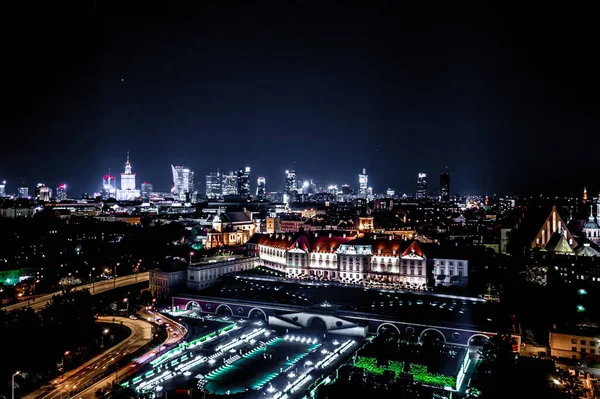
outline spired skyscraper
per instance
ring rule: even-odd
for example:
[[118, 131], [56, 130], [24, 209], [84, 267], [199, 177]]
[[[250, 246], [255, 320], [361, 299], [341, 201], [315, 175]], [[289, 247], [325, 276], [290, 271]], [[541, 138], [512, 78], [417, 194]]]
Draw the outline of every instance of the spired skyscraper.
[[359, 194], [361, 198], [366, 198], [368, 194], [368, 176], [365, 168], [362, 169], [362, 174], [359, 174]]
[[450, 177], [448, 173], [441, 173], [440, 178], [440, 200], [443, 202], [449, 202], [450, 200]]
[[426, 173], [420, 173], [418, 174], [417, 183], [417, 187], [416, 198], [419, 199], [425, 199], [427, 196], [427, 177]]
[[172, 165], [173, 183], [172, 194], [174, 195], [174, 199], [180, 201], [194, 203], [196, 202], [196, 194], [194, 182], [194, 172], [183, 166], [176, 166]]
[[125, 171], [121, 175], [121, 189], [116, 191], [116, 199], [119, 201], [131, 201], [137, 199], [140, 195], [140, 190], [136, 189], [135, 177], [135, 173], [132, 173], [132, 167], [129, 158], [129, 152], [127, 152], [127, 157], [125, 165]]
[[256, 198], [261, 201], [265, 199], [266, 197], [266, 181], [265, 177], [258, 177], [257, 181]]
[[[104, 176], [102, 180], [102, 190], [101, 194], [103, 199], [105, 200], [109, 198], [116, 198], [116, 188], [115, 177], [110, 174], [110, 168], [109, 173]], [[37, 197], [37, 190], [36, 195]]]

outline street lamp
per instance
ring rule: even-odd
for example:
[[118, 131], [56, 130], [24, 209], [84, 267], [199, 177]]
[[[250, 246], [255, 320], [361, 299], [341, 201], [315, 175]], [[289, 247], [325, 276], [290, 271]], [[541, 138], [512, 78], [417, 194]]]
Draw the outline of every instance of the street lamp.
[[16, 371], [16, 372], [12, 374], [12, 399], [14, 399], [14, 384], [15, 386], [14, 378], [15, 376], [20, 374], [20, 371]]
[[103, 333], [101, 336], [101, 346], [99, 347], [104, 348], [104, 343], [103, 338], [104, 340], [104, 335], [105, 335], [109, 333], [109, 329], [105, 329], [104, 328]]
[[194, 256], [194, 252], [189, 252], [189, 265], [191, 265], [192, 260], [192, 256]]
[[129, 303], [128, 299], [127, 297], [123, 299], [123, 302], [125, 302], [127, 307], [126, 308], [126, 315], [128, 315]]
[[114, 270], [114, 288], [116, 288], [117, 271], [117, 268], [120, 264], [118, 261], [115, 265]]
[[92, 273], [94, 270], [95, 272], [95, 267], [93, 267], [90, 271], [89, 275], [89, 279], [92, 285], [93, 294], [95, 294], [95, 290], [94, 279]]
[[70, 351], [65, 351], [62, 357], [62, 364], [61, 362], [62, 370], [62, 377], [60, 378], [64, 379], [64, 373], [65, 369], [64, 360], [65, 362], [64, 357], [68, 355], [69, 355]]

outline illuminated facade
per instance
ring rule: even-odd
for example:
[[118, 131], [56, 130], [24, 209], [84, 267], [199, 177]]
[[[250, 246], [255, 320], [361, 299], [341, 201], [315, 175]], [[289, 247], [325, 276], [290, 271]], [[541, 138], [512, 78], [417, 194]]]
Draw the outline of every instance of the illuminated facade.
[[238, 195], [246, 197], [250, 196], [250, 167], [246, 167], [238, 170], [237, 175], [237, 187]]
[[124, 173], [121, 173], [121, 189], [116, 191], [116, 199], [120, 201], [131, 201], [137, 199], [140, 195], [140, 191], [136, 189], [135, 175], [132, 171], [131, 164], [129, 158], [129, 153], [128, 151], [125, 165], [125, 169]]
[[211, 248], [236, 245], [244, 245], [257, 230], [256, 225], [252, 218], [252, 214], [248, 212], [226, 212], [219, 215], [215, 215], [212, 220], [212, 228], [207, 234], [206, 248]]
[[261, 201], [265, 199], [266, 197], [266, 181], [265, 177], [258, 177], [257, 181], [256, 198]]
[[221, 175], [219, 171], [215, 172], [212, 172], [206, 175], [206, 195], [208, 199], [219, 199], [221, 196], [222, 190]]
[[153, 186], [150, 182], [145, 182], [141, 184], [141, 196], [144, 201], [148, 201], [151, 197], [153, 193]]
[[238, 193], [237, 174], [231, 171], [227, 174], [222, 174], [222, 195], [237, 195]]
[[555, 252], [570, 253], [577, 245], [573, 237], [555, 207], [554, 207], [534, 239], [531, 243], [531, 248], [547, 248], [549, 243]]
[[428, 259], [418, 243], [397, 239], [392, 236], [382, 237], [352, 237], [342, 234], [315, 232], [308, 235], [280, 234], [258, 234], [249, 241], [251, 245], [259, 247], [257, 253], [261, 265], [284, 272], [291, 276], [309, 275], [343, 282], [380, 281], [393, 282], [412, 289], [424, 289], [428, 284], [428, 280], [439, 285], [466, 285], [468, 276], [468, 261], [464, 259], [454, 259], [433, 257]]
[[417, 185], [416, 198], [419, 199], [425, 199], [427, 196], [427, 175], [424, 173], [419, 173], [418, 176], [417, 181]]
[[[590, 214], [588, 220], [585, 224], [582, 230], [588, 240], [596, 243], [600, 243], [600, 224], [599, 226], [600, 218], [600, 213], [597, 213], [598, 222], [594, 219], [593, 212], [593, 206], [594, 205], [590, 204]], [[597, 203], [598, 212], [600, 212], [600, 202]]]
[[114, 198], [116, 198], [116, 186], [115, 177], [111, 175], [109, 170], [109, 174], [105, 175], [102, 180], [102, 192], [101, 194], [103, 199]]
[[21, 198], [28, 198], [29, 196], [29, 191], [28, 187], [22, 186], [20, 187], [18, 187], [18, 197]]
[[173, 183], [172, 193], [175, 199], [182, 202], [187, 202], [196, 203], [196, 195], [194, 181], [194, 172], [183, 166], [176, 166], [172, 165]]
[[366, 198], [368, 194], [368, 176], [365, 168], [363, 168], [361, 174], [359, 174], [359, 194], [361, 198]]
[[1, 182], [0, 183], [0, 197], [2, 197], [6, 196], [6, 182], [5, 180]]
[[287, 203], [295, 202], [298, 191], [298, 184], [296, 172], [295, 170], [285, 170], [286, 178], [284, 194], [284, 202]]
[[67, 189], [67, 185], [65, 184], [60, 184], [56, 189], [56, 200], [59, 201], [67, 200], [68, 198]]

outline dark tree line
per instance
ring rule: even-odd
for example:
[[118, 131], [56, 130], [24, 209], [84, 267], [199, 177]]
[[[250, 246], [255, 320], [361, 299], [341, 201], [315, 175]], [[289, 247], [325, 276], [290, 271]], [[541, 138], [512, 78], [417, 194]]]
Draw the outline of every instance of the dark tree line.
[[14, 379], [22, 392], [46, 382], [51, 377], [57, 374], [64, 357], [67, 370], [69, 362], [73, 362], [82, 357], [95, 347], [96, 328], [92, 297], [88, 291], [70, 291], [55, 296], [48, 306], [38, 313], [29, 308], [8, 312], [0, 310], [0, 336], [3, 344], [2, 353], [3, 360], [0, 364], [0, 390], [5, 393], [10, 392], [11, 375], [18, 371], [22, 373]]

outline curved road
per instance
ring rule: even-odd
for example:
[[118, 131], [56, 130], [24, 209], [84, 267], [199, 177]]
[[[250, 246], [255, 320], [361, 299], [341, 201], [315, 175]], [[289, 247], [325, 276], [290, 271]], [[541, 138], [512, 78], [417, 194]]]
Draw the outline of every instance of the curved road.
[[152, 339], [152, 332], [151, 325], [144, 320], [133, 320], [126, 318], [109, 316], [111, 317], [99, 317], [98, 321], [104, 323], [113, 323], [113, 318], [116, 324], [122, 324], [131, 329], [131, 333], [129, 337], [84, 364], [76, 369], [65, 372], [64, 378], [58, 378], [53, 381], [50, 387], [40, 389], [29, 394], [23, 397], [25, 399], [59, 399], [70, 396], [69, 392], [79, 386], [86, 385], [105, 370], [106, 368], [145, 345]]
[[[187, 331], [183, 326], [176, 321], [159, 314], [147, 313], [143, 311], [137, 314], [143, 317], [148, 317], [151, 319], [155, 316], [162, 321], [157, 324], [168, 323], [173, 329], [173, 331], [168, 330], [168, 337], [166, 341], [158, 347], [173, 345], [180, 341], [186, 335]], [[98, 388], [103, 388], [107, 386], [107, 384], [113, 384], [117, 376], [119, 381], [122, 381], [120, 376], [124, 376], [132, 371], [129, 365], [124, 367], [116, 373], [114, 373], [86, 389], [85, 391], [81, 392], [74, 397], [77, 399], [96, 399], [95, 393]], [[156, 350], [156, 348], [144, 355], [141, 356], [137, 359], [146, 359], [142, 362], [149, 362], [154, 356], [147, 356]]]
[[[92, 295], [108, 291], [114, 289], [145, 281], [149, 281], [149, 272], [145, 272], [132, 275], [128, 275], [109, 280], [78, 286], [73, 288], [75, 290], [83, 290], [88, 289]], [[24, 301], [1, 308], [6, 311], [10, 311], [15, 310], [29, 306], [36, 311], [43, 309], [53, 296], [61, 293], [63, 291], [58, 291], [53, 293], [39, 296], [32, 300]]]

